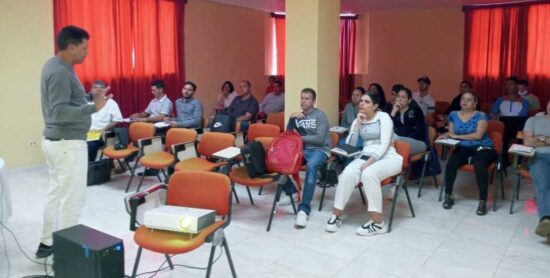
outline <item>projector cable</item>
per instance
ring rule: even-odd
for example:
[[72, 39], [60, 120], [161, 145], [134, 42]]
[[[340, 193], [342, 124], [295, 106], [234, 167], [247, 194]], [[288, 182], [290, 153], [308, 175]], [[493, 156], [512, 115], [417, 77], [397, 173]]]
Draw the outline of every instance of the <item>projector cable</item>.
[[[137, 274], [136, 273], [136, 277], [138, 277], [149, 274], [154, 274], [146, 278], [152, 278], [154, 277], [160, 272], [170, 268], [170, 266], [168, 266], [162, 267], [169, 261], [165, 260], [164, 261], [159, 267], [157, 270], [145, 272]], [[206, 270], [209, 268], [207, 267], [199, 267], [180, 264], [173, 264], [174, 267], [182, 267], [191, 269], [202, 270]], [[219, 247], [221, 251], [217, 257], [213, 260], [212, 265], [213, 266], [219, 259], [223, 254], [224, 252], [222, 246]], [[127, 275], [124, 276], [127, 278], [131, 278], [131, 276]], [[170, 258], [174, 257], [176, 255], [171, 255]]]

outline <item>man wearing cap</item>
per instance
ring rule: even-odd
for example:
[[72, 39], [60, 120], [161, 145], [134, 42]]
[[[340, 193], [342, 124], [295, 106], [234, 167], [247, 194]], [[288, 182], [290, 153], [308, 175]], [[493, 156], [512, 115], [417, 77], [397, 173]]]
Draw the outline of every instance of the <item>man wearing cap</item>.
[[422, 110], [425, 117], [430, 112], [435, 111], [435, 101], [429, 93], [428, 90], [431, 84], [431, 80], [426, 75], [421, 77], [416, 80], [419, 84], [419, 91], [414, 93], [413, 94], [413, 99], [415, 100]]
[[[123, 121], [122, 115], [118, 105], [112, 98], [107, 98], [105, 105], [101, 110], [91, 115], [91, 124], [87, 143], [88, 147], [88, 161], [95, 161], [98, 151], [98, 149], [104, 145], [102, 138], [89, 138], [95, 136], [92, 134], [99, 134], [110, 130]], [[101, 80], [96, 80], [92, 86], [91, 95], [96, 94], [100, 90], [106, 88], [106, 83]]]
[[148, 122], [152, 122], [153, 123], [163, 121], [165, 117], [170, 116], [173, 110], [173, 103], [167, 96], [164, 92], [165, 85], [162, 80], [156, 80], [151, 83], [151, 87], [152, 93], [154, 97], [150, 102], [144, 112], [132, 114], [130, 118], [135, 121]]

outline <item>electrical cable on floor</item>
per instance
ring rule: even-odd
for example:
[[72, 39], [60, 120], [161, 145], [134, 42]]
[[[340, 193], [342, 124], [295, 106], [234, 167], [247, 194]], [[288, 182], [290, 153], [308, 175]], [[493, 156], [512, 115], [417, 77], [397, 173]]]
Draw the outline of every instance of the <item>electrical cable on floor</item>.
[[[5, 240], [4, 229], [9, 232], [14, 239], [17, 246], [20, 252], [30, 261], [37, 264], [44, 266], [45, 270], [45, 275], [34, 275], [22, 277], [23, 278], [27, 278], [36, 277], [34, 278], [43, 277], [54, 277], [49, 275], [47, 267], [52, 266], [49, 264], [47, 264], [47, 257], [43, 263], [36, 261], [29, 257], [26, 253], [22, 248], [17, 238], [13, 232], [7, 227], [1, 219], [3, 219], [3, 209], [4, 208], [0, 207], [0, 235], [2, 238], [6, 255], [6, 260], [8, 263], [7, 268], [8, 266], [8, 273], [7, 277], [9, 277], [11, 271], [11, 267], [7, 247]], [[1, 178], [0, 180], [0, 201], [3, 197], [4, 191], [4, 184]]]
[[[154, 277], [160, 272], [170, 268], [170, 266], [162, 267], [169, 261], [165, 260], [164, 261], [159, 267], [157, 270], [145, 272], [137, 274], [136, 273], [136, 277], [137, 277], [148, 274], [154, 274], [146, 278], [152, 278]], [[209, 268], [207, 267], [198, 267], [180, 264], [173, 264], [174, 267], [182, 267], [192, 269], [202, 270], [206, 270]], [[222, 246], [220, 246], [220, 252], [218, 256], [213, 260], [212, 265], [213, 266], [219, 259], [223, 254], [224, 252]], [[132, 276], [125, 275], [125, 277], [129, 278]], [[173, 255], [169, 257], [171, 258], [176, 255]]]
[[0, 206], [0, 225], [1, 223], [0, 230], [0, 235], [2, 238], [2, 240], [4, 248], [4, 252], [6, 255], [7, 269], [7, 273], [6, 277], [9, 278], [11, 271], [11, 263], [8, 255], [8, 251], [4, 233], [2, 226], [3, 226], [4, 213], [3, 206], [4, 184], [0, 176], [0, 201], [2, 201], [2, 203]]

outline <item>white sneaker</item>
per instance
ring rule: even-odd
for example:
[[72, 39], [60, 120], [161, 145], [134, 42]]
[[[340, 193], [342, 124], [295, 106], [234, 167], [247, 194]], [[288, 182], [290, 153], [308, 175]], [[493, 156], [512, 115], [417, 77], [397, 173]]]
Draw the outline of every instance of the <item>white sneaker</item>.
[[296, 217], [295, 226], [297, 228], [305, 228], [307, 223], [308, 217], [308, 215], [303, 211], [299, 211]]
[[327, 222], [325, 230], [332, 233], [336, 232], [341, 224], [342, 224], [342, 218], [339, 216], [337, 216], [334, 214], [333, 213]]
[[[278, 205], [282, 206], [286, 206], [291, 205], [291, 201], [290, 196], [289, 196], [285, 194], [284, 197], [283, 197], [279, 200]], [[294, 200], [295, 205], [297, 201], [296, 194], [293, 194], [292, 196]]]
[[362, 236], [372, 236], [378, 234], [382, 234], [387, 232], [387, 229], [385, 223], [383, 222], [379, 224], [375, 223], [371, 220], [369, 220], [369, 221], [360, 227], [356, 230], [356, 234]]

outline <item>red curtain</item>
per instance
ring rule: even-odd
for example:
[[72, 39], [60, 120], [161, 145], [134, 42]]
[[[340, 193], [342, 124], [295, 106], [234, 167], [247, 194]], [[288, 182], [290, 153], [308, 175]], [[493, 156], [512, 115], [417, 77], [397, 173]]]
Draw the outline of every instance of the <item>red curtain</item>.
[[512, 75], [528, 79], [530, 86], [530, 92], [541, 98], [541, 105], [546, 104], [548, 97], [544, 89], [550, 85], [550, 67], [547, 62], [550, 57], [550, 28], [550, 4], [531, 3], [527, 4], [504, 5], [479, 8], [465, 7], [465, 37], [464, 78], [471, 81], [479, 94], [482, 102], [492, 103], [495, 98], [504, 94], [504, 82], [507, 77]]
[[152, 99], [150, 84], [153, 79], [163, 79], [166, 85], [165, 91], [170, 99], [174, 100], [179, 97], [184, 78], [183, 27], [184, 0], [105, 0], [101, 1], [85, 0], [54, 0], [54, 28], [56, 33], [66, 25], [75, 25], [85, 29], [90, 33], [89, 54], [84, 63], [75, 67], [78, 75], [87, 90], [95, 79], [103, 79], [111, 86], [111, 90], [124, 115], [144, 110], [148, 102]]
[[344, 18], [340, 19], [339, 62], [339, 109], [341, 112], [349, 101], [354, 85], [354, 75], [355, 53], [356, 31], [356, 18]]
[[285, 49], [286, 37], [285, 39], [286, 32], [285, 17], [276, 17], [275, 20], [276, 43], [276, 46], [275, 53], [276, 51], [277, 70], [276, 74], [279, 76], [285, 76]]

